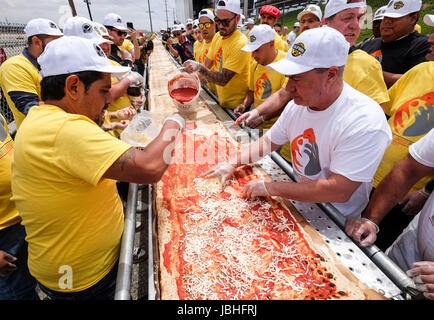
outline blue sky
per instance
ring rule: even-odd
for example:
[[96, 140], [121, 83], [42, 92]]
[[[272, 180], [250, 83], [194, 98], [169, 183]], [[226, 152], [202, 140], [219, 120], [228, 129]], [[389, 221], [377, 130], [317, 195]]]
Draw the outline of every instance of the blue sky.
[[[18, 22], [25, 23], [34, 18], [48, 18], [61, 25], [71, 13], [69, 7], [68, 0], [0, 0], [0, 21]], [[132, 21], [136, 29], [145, 29], [150, 30], [148, 7], [148, 0], [91, 0], [91, 13], [95, 21], [102, 22], [104, 16], [108, 13], [113, 12], [121, 15], [124, 21]], [[165, 0], [150, 0], [153, 30], [157, 32], [161, 28], [166, 28]], [[89, 18], [87, 7], [83, 0], [74, 0], [75, 5], [78, 15]], [[169, 27], [173, 22], [173, 17], [175, 0], [167, 0], [169, 24]]]

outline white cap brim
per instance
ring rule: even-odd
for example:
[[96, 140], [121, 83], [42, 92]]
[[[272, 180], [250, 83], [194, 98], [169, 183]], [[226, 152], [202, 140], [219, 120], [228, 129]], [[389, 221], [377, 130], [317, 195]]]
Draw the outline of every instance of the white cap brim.
[[424, 23], [428, 25], [429, 26], [433, 26], [434, 28], [434, 15], [428, 14], [426, 14], [423, 19]]
[[314, 69], [314, 67], [301, 65], [287, 59], [283, 59], [276, 62], [272, 63], [268, 65], [267, 66], [268, 69], [273, 70], [280, 73], [284, 75], [294, 75], [306, 72]]
[[385, 12], [383, 15], [383, 19], [384, 17], [395, 18], [400, 18], [409, 14], [411, 13], [389, 13]]
[[244, 46], [241, 50], [247, 52], [252, 52], [258, 49], [262, 44], [258, 43], [260, 44], [251, 45], [253, 44], [248, 44]]

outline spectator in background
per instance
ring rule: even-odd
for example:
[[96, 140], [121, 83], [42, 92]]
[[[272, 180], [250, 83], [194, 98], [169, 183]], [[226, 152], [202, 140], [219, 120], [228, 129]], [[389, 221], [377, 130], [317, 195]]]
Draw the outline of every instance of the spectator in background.
[[188, 60], [194, 59], [193, 49], [193, 45], [187, 38], [183, 33], [179, 25], [175, 25], [172, 29], [172, 33], [175, 38], [169, 38], [167, 42], [169, 49], [170, 53], [175, 57], [179, 58], [180, 62], [183, 63]]
[[292, 45], [297, 36], [297, 34], [300, 30], [300, 23], [295, 21], [293, 29], [288, 35], [286, 39], [287, 42], [289, 46], [293, 46]]
[[[418, 141], [434, 128], [434, 105], [434, 33], [428, 40], [431, 45], [429, 52], [426, 56], [427, 62], [420, 63], [405, 73], [389, 90], [390, 101], [384, 105], [385, 112], [389, 117], [388, 122], [393, 135], [393, 141], [387, 149], [374, 177], [374, 188], [378, 187], [381, 182], [399, 161], [408, 156], [410, 146]], [[380, 226], [380, 231], [377, 237], [376, 245], [383, 250], [387, 249], [409, 223], [415, 214], [417, 214], [432, 191], [431, 182], [434, 178], [434, 174], [432, 173], [423, 177], [412, 186], [407, 196], [399, 201], [381, 221]], [[434, 26], [434, 15], [425, 15], [424, 20], [427, 25]]]
[[[277, 21], [280, 15], [280, 10], [277, 8], [273, 6], [269, 5], [266, 5], [261, 8], [260, 13], [260, 24], [268, 24], [272, 29], [277, 22]], [[290, 49], [289, 48], [288, 44], [284, 41], [282, 39], [278, 33], [276, 31], [276, 35], [275, 44], [276, 49], [286, 52]]]
[[281, 36], [284, 41], [286, 41], [287, 35], [288, 37], [288, 32], [289, 30], [287, 26], [284, 26], [282, 30], [282, 34]]
[[[277, 50], [274, 45], [275, 35], [272, 28], [264, 23], [253, 28], [250, 34], [247, 45], [240, 50], [250, 52], [255, 61], [250, 65], [250, 73], [249, 90], [243, 102], [233, 111], [238, 117], [253, 105], [255, 109], [272, 94], [278, 90], [286, 87], [287, 79], [283, 74], [267, 68], [267, 65], [285, 58], [285, 52]], [[258, 128], [262, 130], [269, 129], [277, 119], [276, 117], [261, 124]]]
[[247, 28], [246, 37], [248, 38], [250, 33], [253, 28], [255, 24], [253, 19], [252, 18], [248, 18], [246, 24]]
[[21, 218], [15, 204], [12, 200], [11, 181], [11, 165], [14, 153], [14, 144], [7, 127], [6, 121], [0, 114], [0, 216], [0, 300], [40, 300], [36, 290], [36, 280], [31, 276], [27, 265], [28, 249], [28, 244], [25, 239], [26, 235], [26, 231], [24, 227], [21, 223]]
[[426, 61], [425, 57], [430, 47], [427, 36], [420, 34], [413, 29], [418, 20], [422, 4], [421, 0], [394, 0], [389, 2], [380, 26], [381, 38], [377, 38], [367, 42], [360, 48], [373, 56], [381, 63], [383, 70], [383, 75], [388, 88], [392, 86], [403, 74], [419, 63]]
[[273, 28], [274, 28], [275, 32], [281, 37], [282, 37], [282, 29], [281, 24], [277, 23], [276, 23]]
[[186, 22], [185, 29], [186, 27], [185, 34], [184, 34], [190, 42], [193, 45], [196, 40], [196, 38], [194, 34], [193, 25], [193, 19], [187, 19]]
[[300, 33], [301, 33], [306, 30], [308, 30], [314, 28], [320, 27], [321, 23], [322, 15], [321, 9], [318, 5], [310, 4], [306, 6], [306, 8], [297, 15], [297, 19], [299, 20], [300, 24]]
[[[240, 32], [237, 27], [240, 20], [240, 0], [221, 0], [217, 2], [215, 22], [219, 30], [219, 35], [214, 37], [209, 51], [206, 57], [204, 65], [197, 62], [188, 61], [184, 66], [187, 72], [198, 72], [203, 81], [207, 82], [211, 82], [216, 84], [218, 98], [221, 106], [232, 109], [235, 109], [238, 105], [242, 103], [248, 90], [248, 80], [249, 74], [250, 54], [240, 49], [246, 45], [247, 41], [245, 35]], [[214, 65], [214, 70], [211, 69]]]
[[18, 130], [21, 124], [31, 107], [39, 104], [40, 100], [40, 85], [41, 77], [39, 73], [40, 68], [37, 59], [44, 51], [47, 44], [53, 40], [62, 36], [63, 34], [55, 23], [47, 19], [38, 18], [40, 19], [34, 19], [28, 22], [24, 30], [27, 38], [27, 47], [23, 49], [21, 54], [10, 58], [0, 66], [0, 84], [10, 109], [12, 111], [17, 129]]
[[[15, 151], [12, 172], [12, 188], [13, 198], [25, 225], [29, 247], [29, 269], [50, 299], [82, 300], [97, 299], [101, 300], [114, 298], [118, 260], [124, 220], [122, 204], [117, 194], [115, 180], [137, 183], [154, 183], [160, 179], [170, 161], [170, 151], [166, 152], [173, 140], [185, 126], [184, 120], [178, 115], [173, 115], [165, 119], [160, 134], [142, 151], [107, 134], [100, 128], [104, 107], [110, 99], [111, 72], [122, 73], [130, 68], [111, 65], [100, 48], [87, 39], [76, 37], [64, 37], [49, 44], [45, 53], [38, 59], [43, 77], [41, 84], [42, 96], [46, 103], [31, 110], [15, 140]], [[76, 72], [69, 73], [72, 66]]]

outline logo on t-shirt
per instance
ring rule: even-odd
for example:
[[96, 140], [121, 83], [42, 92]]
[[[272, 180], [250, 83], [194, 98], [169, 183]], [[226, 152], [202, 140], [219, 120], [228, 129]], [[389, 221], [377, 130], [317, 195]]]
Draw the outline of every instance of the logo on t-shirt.
[[220, 48], [217, 52], [214, 59], [214, 64], [215, 68], [219, 70], [219, 72], [222, 72], [223, 66], [222, 68], [223, 62], [222, 48]]
[[393, 116], [394, 131], [408, 137], [416, 137], [427, 134], [434, 126], [434, 92], [430, 92], [422, 96], [414, 98], [406, 102], [399, 107]]
[[305, 130], [303, 134], [297, 137], [291, 141], [291, 146], [292, 162], [295, 169], [302, 174], [308, 176], [312, 176], [316, 175], [321, 172], [321, 167], [319, 157], [319, 151], [314, 132], [315, 131], [311, 128]]
[[[256, 87], [254, 94], [255, 99], [261, 99], [263, 100], [271, 96], [272, 90], [272, 86], [271, 82], [266, 73], [263, 73], [257, 80], [255, 84], [255, 89]], [[262, 96], [261, 93], [261, 88], [262, 90]]]

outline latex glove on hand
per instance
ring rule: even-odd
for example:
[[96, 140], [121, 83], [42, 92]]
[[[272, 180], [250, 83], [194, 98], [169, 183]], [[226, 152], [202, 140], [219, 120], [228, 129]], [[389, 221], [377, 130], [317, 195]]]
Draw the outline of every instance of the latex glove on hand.
[[125, 108], [117, 111], [116, 114], [118, 119], [127, 120], [131, 120], [137, 113], [136, 109], [134, 107], [130, 106], [130, 107]]
[[421, 190], [415, 191], [406, 195], [402, 201], [398, 204], [405, 206], [400, 210], [403, 212], [407, 214], [408, 215], [415, 215], [419, 213], [423, 207], [428, 198], [430, 194], [425, 191], [422, 188]]
[[130, 71], [126, 73], [126, 75], [122, 78], [127, 78], [130, 82], [130, 86], [137, 86], [135, 87], [141, 86], [144, 82], [144, 78], [139, 73], [132, 71]]
[[222, 183], [223, 184], [227, 183], [232, 177], [235, 170], [234, 166], [228, 162], [223, 162], [218, 164], [203, 174], [203, 177], [208, 178], [216, 177], [220, 177], [220, 179]]
[[412, 278], [412, 279], [416, 285], [416, 289], [422, 292], [427, 299], [434, 300], [434, 261], [421, 261], [413, 263], [413, 268], [407, 271], [407, 275]]
[[347, 218], [345, 226], [345, 232], [357, 243], [364, 247], [365, 246], [371, 245], [376, 241], [377, 237], [378, 230], [378, 226], [376, 227], [375, 223], [367, 219], [362, 219], [364, 218], [359, 219]]
[[247, 125], [252, 128], [255, 128], [262, 124], [265, 120], [259, 113], [257, 109], [254, 109], [250, 111], [243, 114], [235, 121], [234, 126], [238, 125], [243, 122]]
[[253, 180], [248, 182], [244, 187], [244, 192], [247, 197], [247, 198], [252, 199], [261, 196], [270, 196], [270, 194], [267, 189], [264, 180], [258, 180]]
[[173, 121], [177, 123], [179, 126], [181, 131], [182, 130], [185, 128], [185, 121], [183, 117], [177, 113], [175, 113], [171, 115], [164, 119], [163, 123], [163, 127], [166, 121]]
[[190, 73], [197, 72], [199, 71], [202, 65], [198, 62], [193, 60], [188, 60], [184, 62], [182, 66], [186, 72]]

